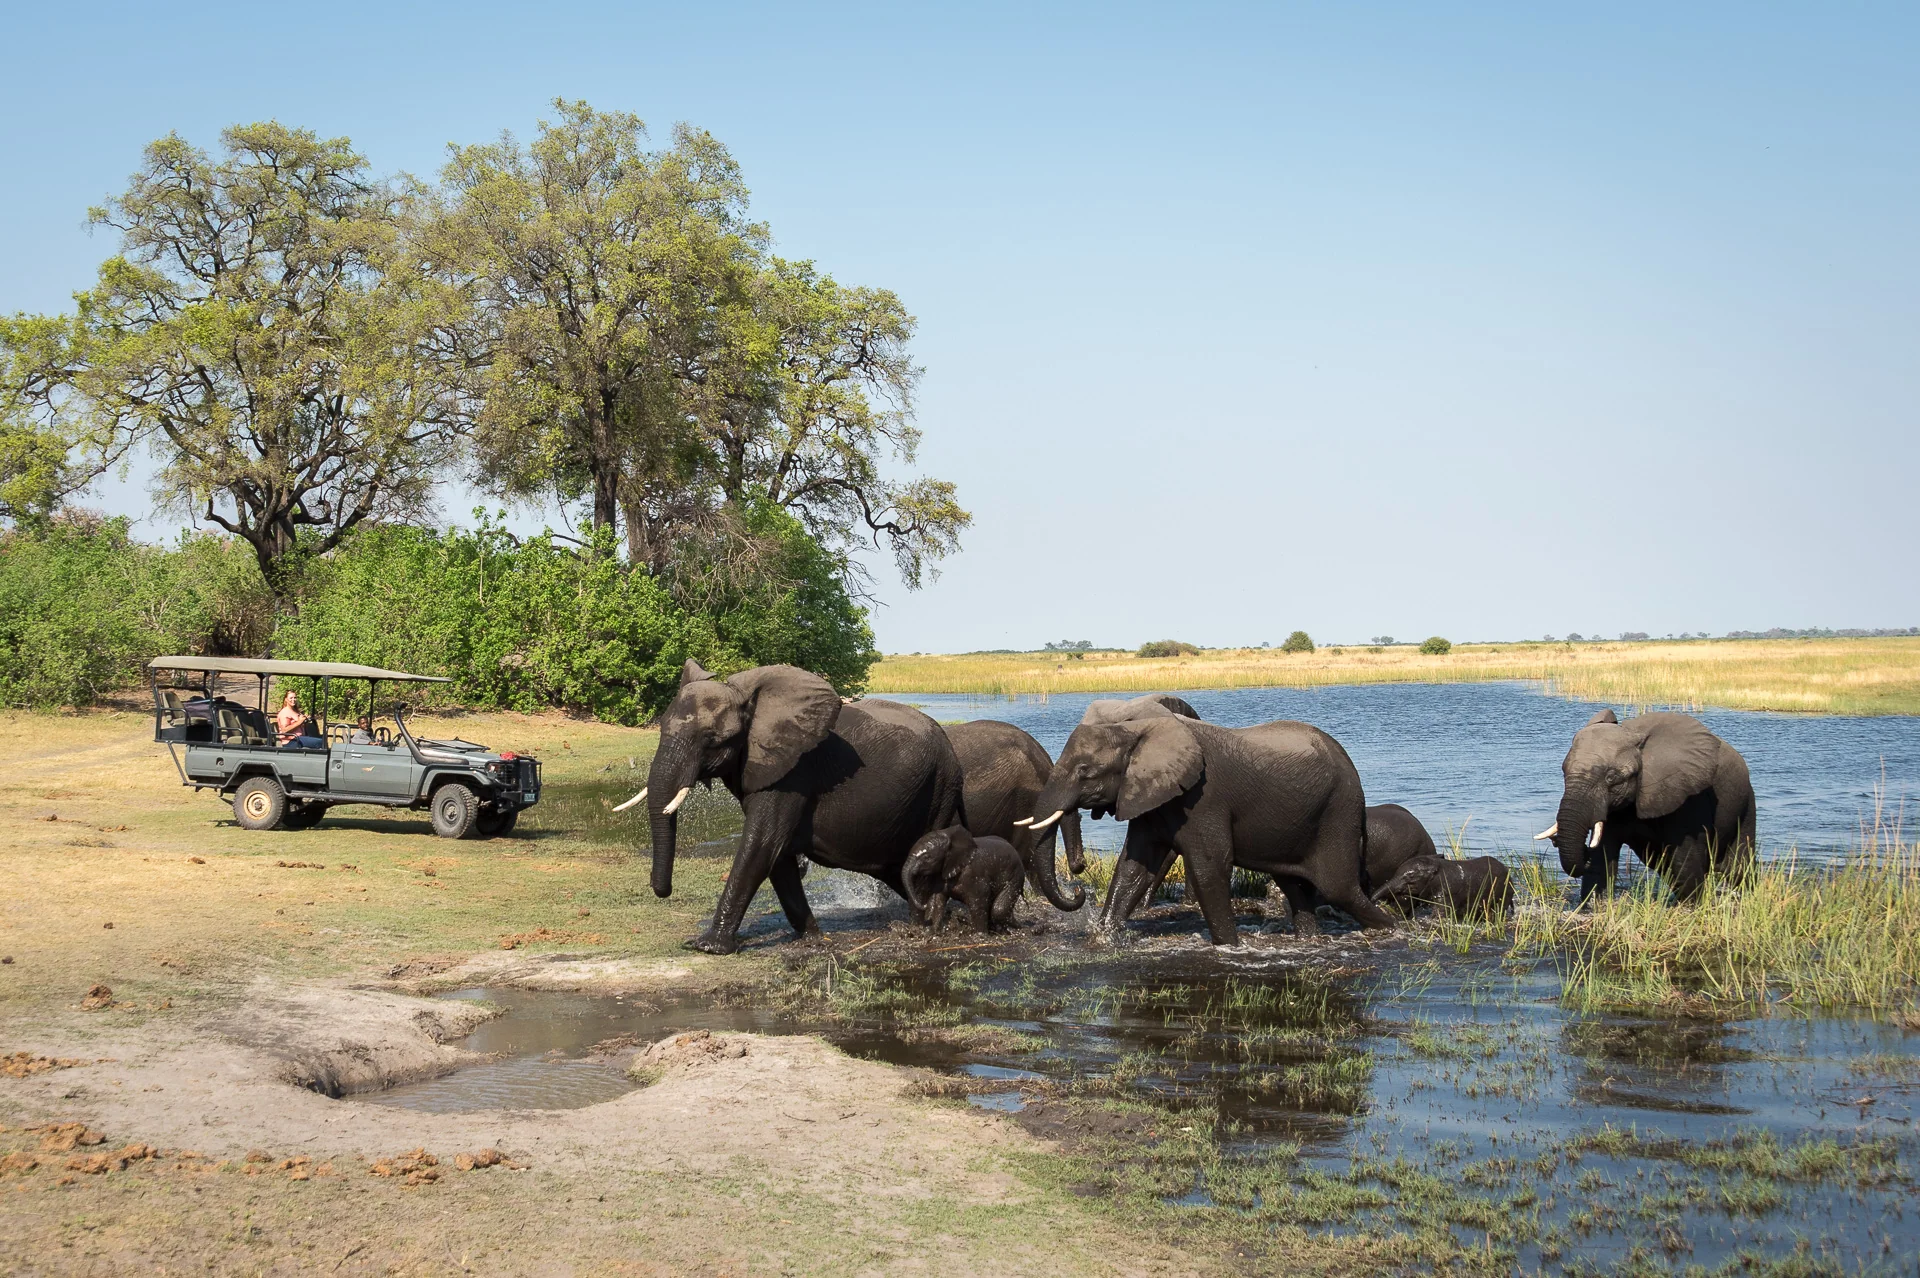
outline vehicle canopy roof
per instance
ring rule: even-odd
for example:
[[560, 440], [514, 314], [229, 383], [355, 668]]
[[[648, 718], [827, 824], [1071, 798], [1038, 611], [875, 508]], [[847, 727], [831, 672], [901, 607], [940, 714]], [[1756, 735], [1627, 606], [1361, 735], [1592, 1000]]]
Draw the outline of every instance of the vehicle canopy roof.
[[229, 657], [160, 656], [147, 663], [150, 671], [166, 670], [296, 677], [328, 677], [407, 682], [452, 682], [447, 678], [421, 675], [350, 663], [275, 660]]

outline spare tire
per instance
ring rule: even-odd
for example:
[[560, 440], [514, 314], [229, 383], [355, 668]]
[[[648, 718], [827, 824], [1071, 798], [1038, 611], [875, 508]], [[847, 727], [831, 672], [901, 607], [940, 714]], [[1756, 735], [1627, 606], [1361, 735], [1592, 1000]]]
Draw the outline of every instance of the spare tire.
[[489, 838], [503, 836], [511, 833], [517, 822], [518, 810], [510, 810], [503, 812], [493, 808], [486, 808], [479, 813], [474, 824], [474, 832], [478, 837]]

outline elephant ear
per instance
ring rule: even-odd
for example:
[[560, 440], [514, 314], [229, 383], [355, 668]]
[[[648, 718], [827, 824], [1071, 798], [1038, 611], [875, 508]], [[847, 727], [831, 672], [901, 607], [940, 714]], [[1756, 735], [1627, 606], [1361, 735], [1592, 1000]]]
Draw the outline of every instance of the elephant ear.
[[1614, 711], [1609, 708], [1595, 713], [1583, 727], [1590, 727], [1600, 724], [1617, 724], [1619, 721]]
[[1198, 721], [1202, 718], [1193, 707], [1182, 698], [1168, 694], [1150, 694], [1137, 700], [1154, 702], [1175, 715]]
[[1131, 820], [1178, 797], [1199, 782], [1204, 773], [1204, 756], [1198, 739], [1185, 720], [1170, 713], [1126, 724], [1135, 739], [1119, 790], [1115, 814], [1118, 820]]
[[1629, 722], [1629, 729], [1638, 729], [1642, 740], [1640, 778], [1635, 811], [1641, 819], [1657, 819], [1673, 813], [1689, 798], [1711, 786], [1719, 755], [1719, 741], [1700, 721], [1683, 714], [1660, 713], [1641, 716]]
[[741, 780], [742, 790], [752, 793], [768, 788], [793, 769], [801, 756], [821, 743], [833, 727], [843, 703], [826, 679], [787, 664], [752, 668], [733, 675], [725, 682], [746, 701], [748, 728], [747, 754]]
[[680, 676], [679, 687], [684, 688], [691, 683], [703, 680], [710, 680], [713, 676], [695, 660], [690, 658], [684, 663]]

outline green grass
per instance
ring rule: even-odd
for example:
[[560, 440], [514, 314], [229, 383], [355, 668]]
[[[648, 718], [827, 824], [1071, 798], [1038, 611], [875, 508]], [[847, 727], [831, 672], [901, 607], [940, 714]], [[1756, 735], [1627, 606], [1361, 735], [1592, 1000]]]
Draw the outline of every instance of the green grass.
[[1289, 653], [1271, 649], [1224, 649], [1171, 658], [1145, 658], [1105, 651], [1071, 661], [1050, 653], [887, 656], [870, 670], [872, 693], [937, 692], [997, 695], [1091, 692], [1123, 695], [1148, 691], [1411, 682], [1533, 681], [1560, 695], [1637, 706], [1703, 706], [1849, 715], [1920, 714], [1920, 638], [1878, 639], [1714, 640], [1583, 643], [1460, 644], [1444, 655], [1424, 655], [1410, 646]]

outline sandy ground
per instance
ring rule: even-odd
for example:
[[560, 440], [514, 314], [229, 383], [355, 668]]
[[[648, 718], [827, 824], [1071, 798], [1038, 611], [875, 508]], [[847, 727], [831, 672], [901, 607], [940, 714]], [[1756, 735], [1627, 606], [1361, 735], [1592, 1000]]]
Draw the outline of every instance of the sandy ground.
[[[0, 718], [0, 748], [34, 779], [0, 798], [0, 1058], [0, 1252], [7, 1272], [664, 1273], [1201, 1273], [1231, 1266], [1110, 1218], [1099, 1203], [1037, 1188], [1018, 1169], [1046, 1146], [1001, 1117], [912, 1094], [912, 1072], [848, 1057], [816, 1038], [719, 1035], [638, 1048], [658, 1081], [611, 1102], [569, 1111], [437, 1115], [354, 1102], [351, 1092], [449, 1071], [466, 1057], [455, 1041], [491, 1012], [413, 992], [445, 982], [670, 992], [752, 975], [752, 954], [717, 960], [678, 949], [711, 904], [722, 864], [687, 863], [674, 903], [644, 892], [645, 863], [561, 841], [445, 845], [406, 820], [329, 821], [313, 832], [256, 835], [234, 828], [216, 803], [182, 790], [141, 716]], [[461, 734], [541, 750], [550, 781], [602, 774], [652, 750], [645, 734], [566, 721], [497, 716], [460, 722]], [[569, 959], [500, 948], [498, 938], [543, 926], [574, 938]]]

